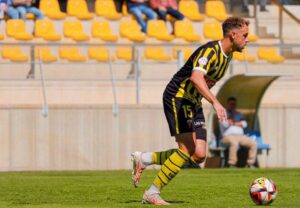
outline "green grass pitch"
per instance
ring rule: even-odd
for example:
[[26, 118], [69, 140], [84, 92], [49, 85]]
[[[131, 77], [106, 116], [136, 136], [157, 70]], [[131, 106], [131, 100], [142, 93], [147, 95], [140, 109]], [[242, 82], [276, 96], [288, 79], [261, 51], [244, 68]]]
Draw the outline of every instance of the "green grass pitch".
[[[74, 172], [16, 172], [0, 173], [0, 207], [16, 207], [21, 208], [38, 207], [47, 208], [51, 207], [56, 208], [78, 207], [82, 208], [91, 207], [154, 207], [150, 205], [143, 205], [139, 202], [144, 191], [151, 183], [157, 171], [153, 170], [148, 170], [144, 172], [141, 183], [139, 188], [133, 188], [130, 178], [130, 171], [82, 171]], [[179, 174], [162, 192], [162, 197], [166, 200], [172, 203], [172, 207], [207, 207], [211, 208], [224, 207], [257, 207], [251, 200], [248, 193], [250, 183], [256, 178], [263, 176], [268, 177], [275, 181], [279, 191], [277, 198], [271, 206], [283, 208], [288, 207], [300, 207], [300, 169], [189, 169], [184, 169]]]

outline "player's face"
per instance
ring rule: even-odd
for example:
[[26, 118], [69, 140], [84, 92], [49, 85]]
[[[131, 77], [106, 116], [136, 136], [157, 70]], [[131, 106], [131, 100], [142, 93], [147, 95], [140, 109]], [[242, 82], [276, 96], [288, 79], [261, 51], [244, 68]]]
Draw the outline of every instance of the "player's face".
[[243, 48], [244, 49], [248, 42], [248, 34], [249, 30], [247, 25], [244, 25], [242, 28], [236, 29], [232, 32], [233, 46], [234, 51], [242, 52]]

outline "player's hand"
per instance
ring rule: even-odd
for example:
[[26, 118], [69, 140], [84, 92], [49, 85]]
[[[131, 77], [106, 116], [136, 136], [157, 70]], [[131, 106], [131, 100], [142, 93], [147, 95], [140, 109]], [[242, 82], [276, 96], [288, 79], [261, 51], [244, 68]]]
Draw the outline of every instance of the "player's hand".
[[219, 121], [224, 122], [228, 121], [227, 120], [227, 114], [225, 109], [219, 102], [215, 102], [214, 104], [213, 102], [213, 106], [216, 112], [217, 116], [219, 120]]

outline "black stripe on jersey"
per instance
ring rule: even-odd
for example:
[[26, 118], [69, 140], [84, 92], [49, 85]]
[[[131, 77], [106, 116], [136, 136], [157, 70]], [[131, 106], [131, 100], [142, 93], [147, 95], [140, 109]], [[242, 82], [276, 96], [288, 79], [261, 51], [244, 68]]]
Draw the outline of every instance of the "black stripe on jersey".
[[207, 64], [206, 63], [206, 67], [202, 67], [207, 71], [207, 69], [208, 65], [211, 69], [211, 63], [212, 65], [211, 59], [215, 53], [214, 49], [212, 49], [207, 57], [208, 61], [209, 60]]
[[199, 52], [199, 53], [196, 57], [195, 55], [195, 59], [193, 61], [193, 68], [196, 67], [199, 57], [203, 56], [204, 52], [205, 52], [206, 48], [202, 48]]
[[[227, 58], [225, 57], [223, 57], [223, 62], [219, 64], [221, 64], [218, 69], [216, 74], [212, 75], [215, 80], [216, 78], [216, 81], [219, 76], [222, 70], [226, 64], [227, 60]], [[220, 55], [223, 56], [223, 54]]]
[[225, 66], [220, 75], [220, 76], [217, 77], [217, 80], [221, 79], [228, 68], [229, 62], [230, 64], [231, 57], [228, 57], [227, 60], [227, 62]]

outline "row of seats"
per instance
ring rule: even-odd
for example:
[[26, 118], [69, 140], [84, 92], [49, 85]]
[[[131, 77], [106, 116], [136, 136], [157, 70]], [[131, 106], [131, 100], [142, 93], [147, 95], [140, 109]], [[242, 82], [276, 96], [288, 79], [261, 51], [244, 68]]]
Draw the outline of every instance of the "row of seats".
[[[152, 38], [163, 41], [171, 41], [175, 38], [181, 38], [189, 42], [196, 42], [200, 40], [201, 36], [195, 33], [193, 24], [188, 20], [176, 21], [174, 31], [174, 35], [168, 33], [167, 27], [165, 22], [161, 20], [152, 20], [148, 22], [148, 31], [147, 35]], [[145, 41], [147, 36], [139, 30], [140, 28], [136, 20], [121, 20], [119, 31], [121, 37], [129, 39], [131, 41], [140, 42]], [[83, 29], [82, 22], [77, 20], [65, 20], [63, 28], [64, 37], [77, 41], [86, 41], [90, 39], [90, 37]], [[57, 41], [61, 40], [61, 35], [56, 32], [52, 20], [37, 20], [35, 23], [35, 36], [48, 41]], [[6, 32], [7, 36], [23, 41], [30, 40], [34, 38], [26, 29], [25, 24], [23, 20], [8, 20], [6, 24]], [[112, 33], [111, 27], [109, 22], [105, 20], [97, 20], [92, 22], [91, 33], [93, 38], [99, 38], [105, 41], [118, 41], [118, 36]], [[204, 22], [204, 37], [208, 39], [217, 40], [222, 39], [223, 35], [221, 25], [218, 21]], [[256, 35], [249, 33], [249, 41], [255, 41], [259, 38]], [[3, 34], [0, 38], [4, 38]]]
[[[94, 18], [94, 14], [89, 12], [88, 9], [87, 4], [85, 0], [69, 0], [67, 4], [67, 13], [61, 12], [59, 7], [58, 0], [40, 0], [40, 8], [44, 13], [47, 17], [54, 19], [64, 19], [68, 15], [77, 17], [78, 19], [85, 20]], [[123, 15], [128, 16], [126, 5], [127, 4], [123, 4], [122, 14], [117, 12], [115, 5], [113, 0], [95, 0], [95, 14], [106, 18], [110, 20], [116, 20], [121, 19]], [[206, 16], [213, 18], [219, 21], [223, 21], [229, 16], [226, 11], [224, 4], [221, 0], [210, 0], [205, 2], [205, 12]], [[181, 0], [179, 3], [179, 11], [185, 16], [189, 19], [193, 21], [203, 21], [205, 18], [205, 16], [199, 13], [198, 5], [195, 0]]]
[[[86, 56], [82, 55], [78, 47], [74, 46], [61, 46], [59, 49], [59, 55], [61, 60], [65, 60], [73, 62], [81, 62], [87, 60]], [[28, 62], [28, 56], [26, 56], [19, 46], [2, 46], [2, 55], [3, 59], [7, 59], [14, 62]], [[89, 59], [94, 60], [101, 62], [106, 62], [110, 60], [115, 60], [114, 56], [110, 56], [109, 48], [101, 46], [92, 46], [88, 48], [87, 53]], [[280, 56], [277, 51], [275, 47], [259, 47], [257, 53], [259, 60], [265, 60], [271, 63], [281, 63], [285, 60], [284, 57]], [[169, 61], [173, 58], [166, 53], [164, 48], [162, 47], [147, 46], [144, 51], [144, 55], [145, 59], [159, 61]], [[48, 63], [57, 61], [57, 58], [51, 52], [50, 48], [46, 46], [37, 46], [35, 49], [35, 59], [39, 59], [39, 56], [42, 61]], [[132, 61], [132, 47], [117, 47], [116, 54], [116, 58], [121, 60]], [[255, 61], [255, 57], [250, 54], [248, 50], [244, 49], [243, 53], [235, 52], [233, 57], [235, 60], [253, 62]], [[193, 52], [193, 48], [186, 46], [177, 47], [173, 47], [172, 51], [174, 60], [178, 58], [177, 50], [182, 50], [184, 54], [184, 59], [187, 60]]]

